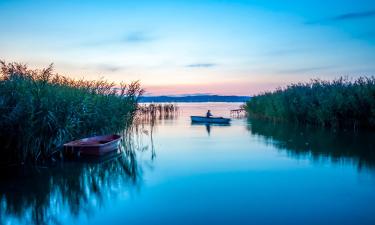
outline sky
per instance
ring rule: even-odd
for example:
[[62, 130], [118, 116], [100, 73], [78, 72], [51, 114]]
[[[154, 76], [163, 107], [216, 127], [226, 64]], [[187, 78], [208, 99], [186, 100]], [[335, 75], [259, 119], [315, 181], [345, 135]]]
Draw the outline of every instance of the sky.
[[139, 80], [148, 95], [207, 93], [226, 95], [252, 95], [277, 88], [293, 82], [305, 82], [313, 78], [332, 79], [342, 76], [352, 78], [375, 75], [375, 1], [365, 1], [331, 0], [323, 1], [309, 0], [289, 1], [271, 0], [247, 1], [225, 0], [147, 1], [85, 0], [81, 1], [65, 0], [32, 1], [18, 0], [0, 0], [0, 59], [5, 61], [26, 63], [32, 68], [43, 68], [54, 62], [55, 72], [75, 78], [94, 79], [103, 79], [116, 82], [127, 82]]

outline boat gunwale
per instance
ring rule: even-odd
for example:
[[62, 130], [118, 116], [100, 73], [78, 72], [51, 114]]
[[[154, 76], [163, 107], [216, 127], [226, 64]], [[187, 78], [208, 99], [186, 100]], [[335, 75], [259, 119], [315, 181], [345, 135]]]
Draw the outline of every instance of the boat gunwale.
[[232, 120], [230, 118], [220, 117], [213, 117], [199, 116], [190, 116], [191, 118], [195, 117], [198, 118], [213, 119], [219, 119], [228, 120]]
[[[190, 116], [192, 121], [192, 122], [199, 123], [215, 123], [228, 124], [232, 121], [231, 120], [230, 118], [218, 117], [212, 117], [196, 116]], [[202, 121], [196, 120], [193, 118], [199, 119], [203, 119]]]
[[[121, 140], [122, 137], [120, 135], [116, 135], [117, 134], [113, 135], [103, 135], [86, 138], [84, 138], [72, 141], [64, 144], [63, 146], [66, 147], [79, 147], [83, 148], [90, 147], [104, 147], [104, 146], [112, 144]], [[92, 139], [98, 137], [110, 137], [108, 136], [113, 136], [118, 137], [114, 139], [105, 143], [91, 144], [82, 144], [82, 141], [81, 143], [79, 142], [85, 139]]]

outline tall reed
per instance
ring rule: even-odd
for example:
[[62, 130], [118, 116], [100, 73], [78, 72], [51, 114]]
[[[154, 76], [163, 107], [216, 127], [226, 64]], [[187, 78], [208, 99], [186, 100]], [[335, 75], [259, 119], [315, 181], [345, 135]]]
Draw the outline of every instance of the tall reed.
[[245, 108], [250, 117], [258, 117], [278, 121], [289, 121], [331, 127], [349, 127], [354, 129], [363, 128], [375, 128], [375, 77], [361, 77], [352, 81], [346, 78], [341, 78], [331, 81], [313, 80], [307, 83], [300, 83], [288, 85], [286, 88], [280, 88], [272, 92], [267, 92], [253, 97], [246, 103]]
[[150, 104], [139, 104], [137, 112], [138, 112], [139, 116], [140, 116], [144, 119], [150, 118], [154, 118], [158, 117], [160, 119], [166, 119], [171, 118], [171, 119], [177, 116], [179, 112], [179, 109], [177, 105], [172, 103], [162, 104], [156, 104], [152, 103]]
[[138, 99], [143, 92], [138, 82], [134, 82], [128, 85], [122, 84], [117, 88], [114, 83], [107, 82], [102, 80], [96, 81], [76, 80], [53, 73], [53, 65], [41, 70], [28, 69], [26, 65], [18, 63], [7, 63], [0, 61], [1, 70], [0, 79], [0, 146], [3, 162], [29, 162], [33, 163], [46, 160], [50, 154], [69, 140], [80, 138], [90, 135], [95, 135], [120, 132], [129, 127], [136, 112]]

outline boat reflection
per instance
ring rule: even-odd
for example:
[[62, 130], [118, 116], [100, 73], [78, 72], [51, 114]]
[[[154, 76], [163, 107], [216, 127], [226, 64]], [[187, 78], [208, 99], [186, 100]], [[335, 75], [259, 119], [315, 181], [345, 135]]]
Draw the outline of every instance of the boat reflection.
[[207, 134], [210, 135], [211, 133], [212, 126], [213, 127], [226, 127], [230, 126], [230, 123], [226, 124], [220, 123], [214, 123], [198, 122], [191, 122], [191, 125], [194, 126], [205, 126]]
[[308, 157], [314, 160], [320, 160], [323, 158], [327, 158], [333, 162], [348, 162], [355, 164], [359, 170], [366, 168], [367, 169], [375, 169], [375, 139], [375, 133], [367, 131], [358, 132], [348, 131], [336, 131], [328, 129], [304, 126], [299, 126], [294, 124], [280, 123], [276, 123], [252, 119], [249, 119], [247, 128], [251, 133], [253, 135], [261, 137], [261, 140], [267, 144], [271, 144], [280, 150], [286, 151], [291, 157]]
[[[83, 214], [90, 215], [99, 208], [105, 207], [111, 200], [117, 196], [130, 196], [135, 193], [139, 192], [143, 182], [142, 176], [143, 164], [151, 165], [155, 154], [155, 150], [152, 141], [149, 136], [142, 133], [131, 132], [127, 131], [128, 135], [123, 137], [123, 144], [120, 151], [108, 154], [102, 157], [82, 156], [77, 159], [58, 162], [52, 167], [8, 167], [0, 170], [0, 224], [60, 224], [67, 222], [58, 214], [63, 213], [69, 215], [69, 218], [77, 218]], [[144, 154], [151, 154], [151, 164], [144, 155]], [[145, 126], [142, 131], [146, 132]], [[149, 150], [151, 144], [151, 153]]]

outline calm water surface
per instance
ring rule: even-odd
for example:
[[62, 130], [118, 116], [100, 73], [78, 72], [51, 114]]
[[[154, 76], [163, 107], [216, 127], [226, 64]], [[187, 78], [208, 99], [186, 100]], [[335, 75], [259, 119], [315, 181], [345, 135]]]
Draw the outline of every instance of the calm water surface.
[[202, 115], [210, 108], [214, 115], [229, 116], [229, 110], [238, 108], [239, 104], [219, 103], [199, 104], [179, 104], [181, 111], [178, 117], [155, 121], [154, 127], [147, 123], [137, 129], [138, 135], [129, 142], [127, 154], [94, 161], [65, 163], [52, 169], [39, 169], [35, 171], [27, 171], [31, 176], [22, 171], [19, 177], [2, 178], [0, 185], [0, 224], [27, 224], [31, 223], [62, 224], [375, 224], [375, 133], [332, 132], [327, 130], [307, 128], [234, 118], [230, 126], [215, 126], [193, 125], [190, 121], [189, 115]]

